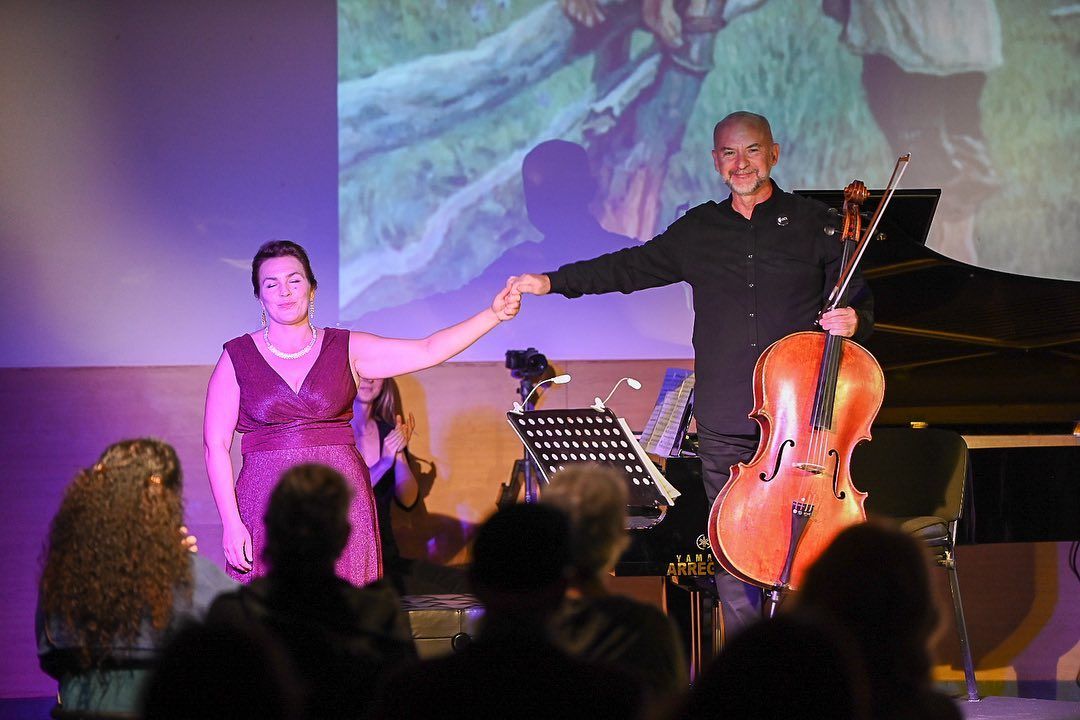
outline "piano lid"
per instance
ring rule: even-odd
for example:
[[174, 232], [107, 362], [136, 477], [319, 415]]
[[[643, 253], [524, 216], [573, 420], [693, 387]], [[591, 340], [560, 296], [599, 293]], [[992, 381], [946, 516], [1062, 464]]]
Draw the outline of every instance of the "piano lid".
[[[1069, 431], [1080, 418], [1080, 282], [1023, 276], [972, 266], [945, 257], [924, 246], [940, 190], [898, 190], [882, 221], [878, 238], [871, 241], [861, 266], [875, 300], [875, 330], [867, 344], [886, 372], [885, 402], [877, 420], [881, 424], [904, 424], [914, 421], [965, 427], [1039, 425]], [[843, 198], [842, 190], [796, 191], [839, 209]], [[881, 199], [882, 190], [874, 190], [862, 210], [872, 213]], [[1022, 239], [1017, 240], [1017, 252], [1023, 252]]]

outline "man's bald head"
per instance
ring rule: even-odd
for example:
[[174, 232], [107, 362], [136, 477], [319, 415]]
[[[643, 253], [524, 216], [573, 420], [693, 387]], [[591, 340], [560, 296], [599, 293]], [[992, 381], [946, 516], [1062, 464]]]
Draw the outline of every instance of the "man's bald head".
[[747, 111], [737, 111], [730, 114], [718, 122], [714, 127], [713, 136], [714, 148], [719, 147], [719, 138], [722, 131], [727, 127], [737, 125], [751, 127], [761, 131], [770, 144], [775, 143], [768, 119], [761, 115]]
[[768, 199], [772, 192], [770, 177], [772, 168], [777, 164], [781, 147], [774, 141], [769, 123], [765, 117], [744, 110], [729, 115], [719, 122], [714, 129], [714, 146], [712, 153], [715, 169], [731, 190], [733, 206], [746, 217], [750, 217], [753, 206]]

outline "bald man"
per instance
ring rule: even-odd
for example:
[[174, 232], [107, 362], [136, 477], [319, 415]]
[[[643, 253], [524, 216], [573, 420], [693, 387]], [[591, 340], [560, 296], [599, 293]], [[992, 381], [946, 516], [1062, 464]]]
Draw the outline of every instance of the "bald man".
[[[842, 248], [837, 236], [825, 232], [835, 221], [825, 205], [784, 191], [769, 177], [781, 154], [766, 117], [741, 110], [725, 117], [714, 127], [712, 155], [716, 171], [731, 191], [726, 200], [698, 205], [650, 241], [589, 260], [571, 263], [544, 274], [521, 274], [516, 289], [536, 295], [555, 293], [568, 297], [615, 292], [627, 293], [686, 281], [693, 290], [695, 316], [693, 336], [696, 373], [695, 407], [705, 488], [710, 506], [728, 479], [731, 465], [749, 460], [758, 445], [758, 426], [746, 416], [753, 406], [752, 379], [756, 359], [772, 343], [788, 334], [811, 329], [840, 271]], [[839, 308], [822, 315], [819, 327], [835, 335], [864, 340], [872, 330], [872, 298], [858, 274], [850, 284], [851, 307]], [[757, 614], [742, 584], [725, 574], [717, 579], [725, 610], [725, 621], [729, 631], [752, 621]]]

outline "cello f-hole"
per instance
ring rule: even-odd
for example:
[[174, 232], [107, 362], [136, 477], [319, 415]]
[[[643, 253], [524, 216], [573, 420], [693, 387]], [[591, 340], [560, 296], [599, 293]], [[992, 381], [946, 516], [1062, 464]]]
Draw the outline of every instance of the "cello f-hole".
[[839, 453], [834, 449], [830, 449], [827, 454], [834, 458], [833, 485], [833, 494], [836, 499], [843, 500], [846, 496], [846, 491], [838, 491], [839, 472], [840, 460]]
[[793, 449], [795, 445], [795, 441], [791, 439], [786, 439], [781, 445], [778, 451], [775, 464], [771, 474], [767, 478], [764, 472], [759, 473], [759, 479], [764, 482], [769, 482], [775, 478], [779, 471], [785, 449], [789, 444]]

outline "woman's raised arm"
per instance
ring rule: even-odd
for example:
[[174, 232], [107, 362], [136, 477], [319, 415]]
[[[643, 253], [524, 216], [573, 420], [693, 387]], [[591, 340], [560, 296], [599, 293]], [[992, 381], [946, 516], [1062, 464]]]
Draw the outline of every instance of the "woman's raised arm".
[[517, 278], [510, 278], [489, 307], [466, 320], [438, 331], [423, 339], [407, 339], [387, 338], [362, 332], [352, 332], [350, 338], [350, 358], [354, 371], [360, 376], [370, 378], [386, 378], [409, 373], [436, 365], [458, 354], [503, 321], [512, 319], [520, 310], [521, 294], [513, 288]]

